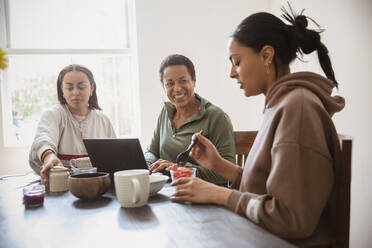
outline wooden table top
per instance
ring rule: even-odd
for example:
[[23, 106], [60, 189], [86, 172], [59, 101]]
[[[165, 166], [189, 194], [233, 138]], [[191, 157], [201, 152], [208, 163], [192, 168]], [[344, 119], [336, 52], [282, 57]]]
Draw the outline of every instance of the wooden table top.
[[246, 219], [222, 207], [217, 206], [186, 203], [174, 203], [169, 200], [169, 196], [174, 192], [174, 188], [167, 185], [155, 196], [150, 197], [147, 205], [139, 208], [128, 209], [122, 208], [113, 191], [107, 193], [97, 200], [91, 201], [83, 201], [73, 196], [70, 192], [45, 194], [44, 206], [34, 209], [26, 209], [22, 203], [22, 186], [31, 180], [26, 177], [0, 179], [0, 247], [18, 247], [22, 248], [35, 247], [39, 248], [46, 247], [78, 247], [82, 248], [89, 247], [194, 247], [207, 247], [295, 247], [291, 244], [270, 233]]

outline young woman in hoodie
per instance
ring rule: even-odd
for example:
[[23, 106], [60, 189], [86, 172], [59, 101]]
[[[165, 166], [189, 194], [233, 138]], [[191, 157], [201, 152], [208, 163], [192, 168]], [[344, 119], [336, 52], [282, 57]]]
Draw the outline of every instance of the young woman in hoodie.
[[[337, 84], [326, 46], [321, 42], [319, 32], [307, 29], [308, 20], [312, 20], [301, 13], [297, 15], [284, 10], [283, 18], [289, 21], [289, 26], [272, 14], [262, 12], [251, 15], [242, 21], [234, 31], [228, 43], [229, 57], [232, 64], [230, 77], [235, 79], [247, 97], [264, 94], [266, 98], [263, 123], [258, 133], [245, 164], [244, 169], [222, 158], [210, 141], [200, 134], [195, 134], [193, 138], [199, 141], [192, 151], [192, 156], [199, 164], [223, 176], [233, 184], [232, 188], [219, 187], [197, 178], [186, 178], [180, 179], [171, 185], [177, 186], [171, 201], [188, 201], [200, 203], [212, 203], [222, 205], [276, 234], [284, 238], [293, 239], [297, 243], [303, 242], [305, 238], [316, 239], [326, 231], [332, 230], [332, 211], [334, 179], [334, 171], [337, 167], [340, 147], [336, 130], [331, 118], [335, 112], [342, 110], [344, 106], [344, 99], [339, 96], [331, 96], [332, 90]], [[319, 62], [327, 78], [311, 72], [301, 72], [291, 73], [289, 65], [296, 57], [297, 53], [309, 54], [315, 51], [318, 53]]]

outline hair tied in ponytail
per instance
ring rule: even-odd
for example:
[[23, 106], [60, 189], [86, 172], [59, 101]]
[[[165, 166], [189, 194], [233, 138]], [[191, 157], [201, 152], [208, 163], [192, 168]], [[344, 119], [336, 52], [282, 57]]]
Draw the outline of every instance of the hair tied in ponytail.
[[[286, 30], [290, 37], [294, 37], [294, 41], [297, 47], [296, 49], [302, 58], [303, 53], [308, 54], [314, 51], [319, 49], [321, 47], [320, 36], [319, 34], [323, 31], [317, 23], [312, 19], [308, 17], [303, 14], [305, 9], [304, 9], [298, 13], [294, 12], [291, 6], [288, 1], [289, 12], [283, 6], [281, 9], [283, 12], [282, 17], [292, 25], [285, 25], [284, 29]], [[313, 30], [307, 29], [308, 23], [308, 19], [312, 21], [320, 30]], [[302, 60], [299, 56], [298, 59]]]
[[307, 28], [308, 22], [306, 16], [302, 15], [299, 15], [295, 17], [295, 21], [293, 25], [298, 29], [303, 30]]
[[297, 29], [298, 30], [302, 31], [306, 30], [306, 29], [308, 25], [308, 19], [312, 21], [318, 28], [318, 30], [316, 32], [320, 33], [324, 31], [316, 21], [309, 17], [304, 15], [303, 12], [304, 14], [305, 9], [302, 9], [299, 13], [295, 13], [292, 8], [289, 2], [287, 2], [290, 13], [283, 7], [281, 7], [281, 9], [283, 13], [281, 16], [283, 18], [293, 25], [293, 27]]
[[[304, 9], [298, 13], [294, 12], [289, 2], [287, 2], [289, 10], [288, 12], [283, 6], [281, 9], [283, 12], [282, 17], [286, 20], [293, 25], [288, 25], [284, 24], [284, 30], [288, 33], [289, 37], [294, 38], [293, 42], [296, 46], [295, 50], [301, 55], [301, 58], [297, 56], [302, 62], [303, 53], [308, 54], [316, 50], [318, 54], [318, 59], [321, 66], [328, 79], [332, 80], [337, 88], [338, 84], [335, 78], [334, 72], [332, 66], [331, 61], [328, 54], [328, 50], [324, 44], [320, 40], [320, 33], [324, 31], [316, 21], [311, 18], [307, 16], [303, 15], [305, 9]], [[308, 19], [312, 21], [318, 28], [318, 30], [313, 30], [307, 29]]]

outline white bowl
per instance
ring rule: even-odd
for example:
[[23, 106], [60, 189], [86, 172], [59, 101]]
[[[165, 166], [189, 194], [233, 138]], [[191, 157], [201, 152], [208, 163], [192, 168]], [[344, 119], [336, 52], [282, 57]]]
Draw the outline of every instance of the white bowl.
[[166, 175], [160, 174], [156, 173], [158, 174], [151, 174], [149, 180], [150, 178], [150, 196], [156, 195], [158, 191], [160, 191], [168, 180], [170, 178]]

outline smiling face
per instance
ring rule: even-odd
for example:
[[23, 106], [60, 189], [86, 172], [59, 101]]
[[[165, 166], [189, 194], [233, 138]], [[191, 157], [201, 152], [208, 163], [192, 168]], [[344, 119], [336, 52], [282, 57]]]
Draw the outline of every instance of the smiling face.
[[232, 64], [230, 75], [230, 77], [236, 79], [239, 84], [241, 89], [243, 89], [246, 97], [258, 95], [266, 92], [268, 84], [268, 80], [267, 71], [265, 68], [265, 64], [266, 62], [262, 52], [258, 53], [251, 48], [246, 46], [242, 46], [239, 42], [231, 38], [228, 45], [229, 57]]
[[89, 99], [92, 94], [94, 87], [95, 86], [91, 85], [87, 75], [85, 73], [78, 71], [71, 71], [66, 73], [63, 79], [62, 86], [62, 90], [64, 99], [65, 99], [70, 110], [74, 114], [83, 115], [87, 115], [89, 105], [88, 104]]
[[192, 78], [185, 65], [176, 65], [174, 66], [169, 66], [164, 69], [163, 82], [163, 87], [166, 93], [168, 98], [177, 108], [181, 108], [185, 107], [190, 104], [191, 104], [194, 99], [194, 94], [195, 82]]

